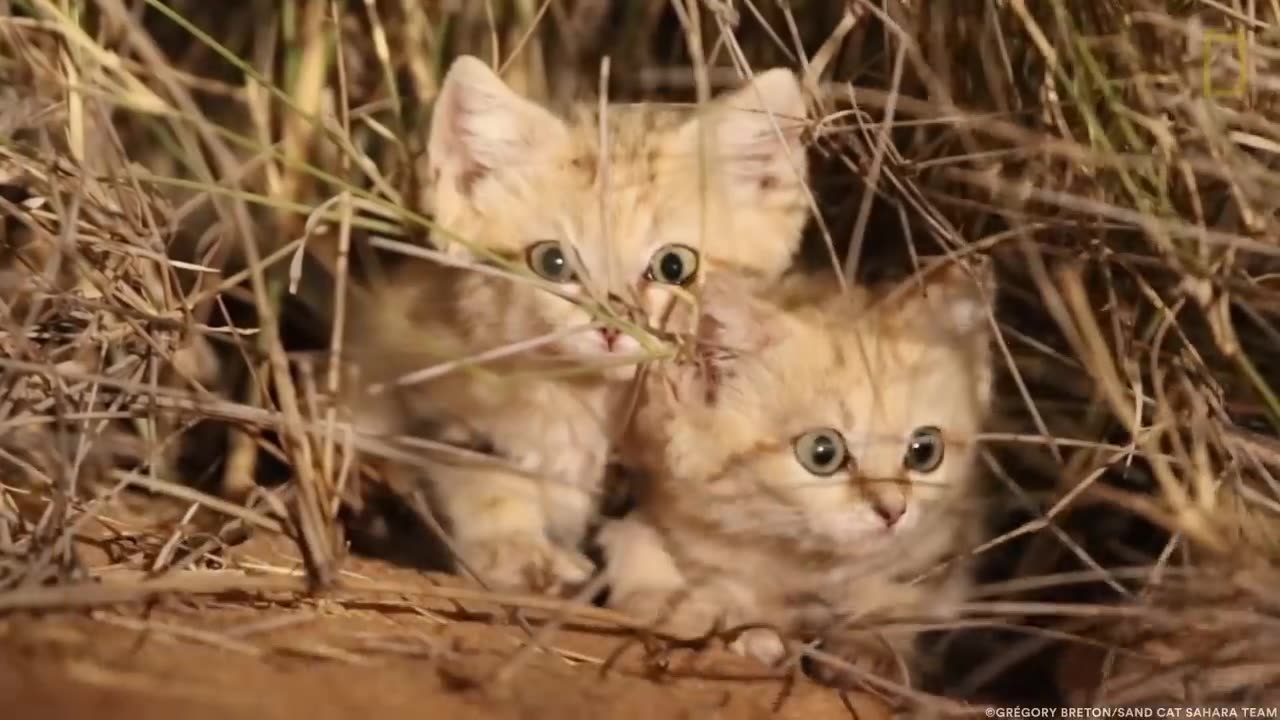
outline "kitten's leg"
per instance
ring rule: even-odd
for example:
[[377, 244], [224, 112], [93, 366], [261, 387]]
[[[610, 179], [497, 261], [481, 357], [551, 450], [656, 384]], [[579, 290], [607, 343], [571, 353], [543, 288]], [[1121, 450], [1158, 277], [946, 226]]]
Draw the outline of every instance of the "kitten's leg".
[[547, 535], [538, 481], [491, 467], [441, 466], [432, 469], [434, 494], [451, 523], [451, 538], [462, 562], [494, 589], [562, 592], [588, 581], [593, 568], [590, 560], [576, 550], [555, 545]]
[[[723, 625], [743, 624], [747, 613], [743, 609], [752, 605], [747, 598], [735, 598], [724, 582], [698, 583], [689, 580], [666, 549], [659, 534], [654, 528], [633, 515], [607, 524], [601, 529], [598, 541], [605, 554], [605, 572], [610, 584], [610, 606], [663, 630], [687, 637], [695, 637], [707, 633], [719, 623]], [[731, 651], [753, 658], [767, 665], [774, 665], [787, 655], [785, 644], [777, 632], [767, 628], [752, 628], [742, 632], [728, 645]]]
[[[679, 569], [654, 528], [633, 516], [609, 523], [601, 530], [599, 542], [606, 556], [605, 572], [610, 581], [610, 606], [663, 630], [687, 637], [695, 637], [707, 633], [718, 624], [740, 624], [744, 614], [721, 583], [698, 584], [690, 581]], [[772, 666], [786, 655], [785, 645], [777, 633], [765, 628], [752, 628], [742, 632], [728, 645], [731, 651], [753, 658]]]
[[957, 619], [963, 603], [972, 587], [972, 578], [966, 565], [954, 562], [943, 576], [926, 583], [906, 583], [882, 578], [879, 583], [870, 578], [862, 578], [844, 594], [854, 605], [842, 612], [862, 617], [856, 629], [832, 613], [820, 624], [811, 618], [805, 624], [809, 633], [821, 639], [819, 649], [840, 659], [853, 668], [841, 667], [829, 662], [814, 663], [816, 679], [842, 688], [862, 684], [867, 673], [904, 685], [912, 685], [929, 670], [925, 662], [935, 659], [921, 653], [917, 644], [919, 633], [903, 624], [940, 623]]
[[557, 482], [549, 481], [540, 486], [540, 501], [543, 511], [548, 534], [557, 544], [567, 547], [578, 547], [588, 535], [588, 528], [596, 511], [600, 483], [594, 483], [595, 487], [586, 488], [570, 482]]
[[701, 592], [688, 581], [664, 546], [661, 536], [654, 528], [636, 517], [632, 516], [606, 523], [601, 529], [597, 540], [604, 554], [604, 572], [610, 588], [608, 605], [656, 629], [687, 637], [695, 637], [709, 632], [725, 611], [709, 593]]
[[882, 632], [870, 629], [854, 631], [843, 628], [822, 634], [818, 650], [839, 660], [839, 664], [824, 660], [814, 662], [812, 674], [817, 681], [839, 688], [850, 689], [865, 686], [865, 677], [869, 675], [908, 686], [912, 684], [915, 673], [915, 635], [888, 627]]
[[768, 666], [775, 666], [787, 657], [788, 651], [782, 636], [776, 631], [768, 628], [751, 628], [741, 633], [729, 646], [730, 650], [741, 655], [750, 657]]
[[811, 659], [811, 675], [819, 682], [846, 689], [866, 686], [865, 677], [870, 675], [909, 686], [915, 674], [915, 631], [899, 626], [903, 619], [912, 616], [927, 595], [919, 586], [890, 582], [876, 583], [867, 577], [847, 598], [860, 600], [862, 607], [837, 607], [821, 602], [800, 605], [794, 619], [797, 632], [819, 641], [816, 649], [833, 658]]

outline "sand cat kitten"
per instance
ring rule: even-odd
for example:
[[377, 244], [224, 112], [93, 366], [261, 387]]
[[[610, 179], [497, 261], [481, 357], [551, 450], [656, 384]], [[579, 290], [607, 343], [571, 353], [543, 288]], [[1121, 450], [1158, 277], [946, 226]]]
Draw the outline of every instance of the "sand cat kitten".
[[[430, 472], [433, 490], [463, 561], [491, 584], [508, 588], [558, 589], [585, 579], [592, 567], [578, 548], [596, 508], [619, 397], [642, 349], [635, 339], [613, 327], [597, 328], [584, 304], [594, 300], [619, 312], [656, 317], [673, 292], [692, 283], [709, 267], [732, 265], [766, 282], [783, 272], [796, 248], [806, 218], [803, 183], [805, 162], [797, 131], [805, 110], [796, 78], [786, 70], [772, 70], [696, 112], [675, 113], [650, 106], [609, 106], [603, 134], [594, 108], [578, 107], [560, 117], [513, 92], [481, 61], [465, 56], [453, 63], [436, 101], [428, 150], [437, 243], [450, 255], [465, 259], [472, 255], [460, 238], [522, 266], [522, 272], [544, 286], [415, 261], [374, 289], [366, 312], [351, 326], [352, 341], [373, 381], [565, 330], [581, 329], [507, 362], [500, 375], [555, 359], [610, 369], [556, 378], [524, 374], [507, 382], [456, 373], [394, 392], [398, 405], [374, 398], [362, 403], [366, 418], [402, 432], [414, 421], [434, 425], [436, 437], [477, 445], [520, 466], [538, 481], [499, 470], [442, 466]], [[747, 246], [734, 243], [740, 237], [766, 238]], [[448, 340], [449, 354], [426, 347]]]
[[[730, 626], [761, 622], [786, 632], [822, 638], [827, 649], [849, 657], [884, 659], [888, 649], [907, 655], [913, 638], [885, 630], [886, 652], [874, 652], [881, 640], [838, 631], [838, 620], [886, 611], [908, 616], [944, 610], [963, 588], [963, 574], [950, 576], [947, 587], [909, 582], [949, 552], [961, 549], [977, 518], [972, 486], [974, 439], [985, 416], [991, 390], [987, 303], [995, 283], [986, 264], [976, 276], [953, 265], [938, 269], [882, 298], [855, 287], [843, 296], [833, 285], [802, 277], [769, 298], [749, 295], [727, 278], [709, 276], [701, 301], [697, 358], [656, 368], [635, 421], [634, 457], [646, 474], [635, 512], [600, 531], [613, 607], [666, 622], [676, 632], [705, 633], [716, 620]], [[749, 631], [735, 648], [772, 662], [785, 652], [776, 632]]]
[[[664, 308], [672, 287], [692, 284], [703, 267], [729, 267], [769, 282], [788, 268], [808, 216], [805, 189], [807, 166], [800, 135], [806, 110], [796, 76], [781, 67], [758, 74], [749, 84], [716, 100], [698, 113], [651, 104], [610, 104], [602, 121], [597, 103], [569, 107], [562, 118], [511, 91], [482, 61], [464, 55], [452, 65], [436, 102], [428, 151], [434, 221], [449, 232], [439, 238], [448, 252], [468, 256], [466, 245], [450, 240], [459, 236], [500, 255], [525, 262], [543, 279], [561, 285], [565, 294], [617, 305], [641, 307], [650, 315]], [[581, 308], [548, 293], [527, 293], [527, 317], [507, 321], [549, 327], [586, 324], [590, 318]], [[609, 327], [568, 342], [574, 352], [589, 357], [637, 352], [635, 341]]]

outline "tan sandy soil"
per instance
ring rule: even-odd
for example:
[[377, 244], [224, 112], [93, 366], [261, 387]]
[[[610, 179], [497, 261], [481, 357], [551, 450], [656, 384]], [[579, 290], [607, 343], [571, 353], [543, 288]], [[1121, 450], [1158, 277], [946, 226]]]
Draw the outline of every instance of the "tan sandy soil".
[[[674, 718], [774, 718], [804, 720], [881, 717], [875, 700], [864, 696], [846, 698], [801, 678], [793, 683], [720, 650], [677, 651], [659, 676], [635, 643], [606, 671], [603, 667], [625, 642], [617, 633], [557, 630], [547, 642], [553, 652], [525, 652], [514, 669], [510, 661], [528, 634], [490, 609], [478, 612], [445, 602], [387, 608], [324, 600], [273, 602], [248, 598], [193, 599], [169, 597], [151, 603], [73, 612], [15, 613], [0, 617], [0, 696], [5, 720], [71, 718], [148, 720], [254, 718], [324, 720], [422, 718], [611, 718], [647, 720]], [[345, 569], [369, 579], [430, 588], [434, 581], [422, 574], [365, 560], [352, 560]], [[503, 668], [510, 668], [506, 681], [492, 679]]]

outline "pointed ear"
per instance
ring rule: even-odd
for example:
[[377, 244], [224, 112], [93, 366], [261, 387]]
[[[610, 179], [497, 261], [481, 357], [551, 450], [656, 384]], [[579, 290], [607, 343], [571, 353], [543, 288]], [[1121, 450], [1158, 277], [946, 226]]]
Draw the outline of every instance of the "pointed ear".
[[537, 161], [549, 147], [565, 137], [567, 130], [564, 124], [547, 110], [515, 93], [484, 62], [472, 56], [461, 56], [454, 61], [444, 79], [433, 110], [428, 148], [431, 178], [438, 192], [455, 193], [468, 197], [473, 196], [476, 187], [496, 171], [521, 168]]
[[988, 313], [995, 299], [997, 284], [993, 264], [988, 258], [980, 257], [965, 264], [944, 260], [939, 265], [927, 270], [923, 282], [923, 294], [918, 282], [909, 282], [910, 299], [906, 302], [914, 322], [926, 322], [930, 331], [940, 333], [949, 338], [967, 338], [984, 344], [991, 335]]
[[774, 342], [778, 331], [776, 318], [777, 310], [756, 296], [748, 279], [729, 272], [713, 272], [706, 275], [699, 297], [699, 318], [697, 334], [700, 342], [739, 353], [758, 352]]
[[678, 135], [682, 153], [697, 153], [703, 142], [711, 143], [718, 166], [725, 174], [732, 193], [745, 199], [778, 187], [799, 187], [807, 172], [807, 162], [801, 136], [806, 120], [806, 107], [800, 84], [795, 74], [784, 68], [774, 68], [757, 75], [743, 87], [719, 97], [682, 127]]
[[746, 280], [729, 273], [709, 273], [698, 295], [696, 310], [686, 304], [677, 325], [686, 329], [693, 325], [694, 352], [691, 357], [679, 361], [674, 371], [682, 401], [714, 404], [722, 387], [733, 382], [743, 365], [753, 361], [753, 356], [779, 341], [784, 332], [777, 309], [751, 293], [751, 286]]

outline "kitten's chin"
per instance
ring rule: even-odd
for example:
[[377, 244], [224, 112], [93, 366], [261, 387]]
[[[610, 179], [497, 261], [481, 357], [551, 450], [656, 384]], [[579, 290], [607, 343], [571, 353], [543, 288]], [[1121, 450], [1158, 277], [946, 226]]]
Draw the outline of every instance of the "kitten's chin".
[[573, 337], [564, 345], [562, 353], [572, 357], [584, 367], [599, 368], [601, 376], [610, 381], [623, 382], [632, 380], [636, 375], [638, 364], [631, 359], [639, 353], [639, 345], [633, 340], [624, 336], [612, 350], [595, 334]]
[[823, 534], [842, 556], [853, 558], [870, 556], [888, 552], [896, 552], [904, 542], [908, 542], [919, 527], [920, 512], [918, 508], [910, 507], [894, 525], [889, 526], [881, 518], [868, 508], [861, 508], [852, 512], [827, 515], [824, 521], [814, 523], [815, 529], [821, 529]]
[[608, 368], [604, 373], [606, 380], [613, 382], [628, 382], [634, 379], [638, 367], [634, 364], [625, 364], [623, 365], [616, 365]]

